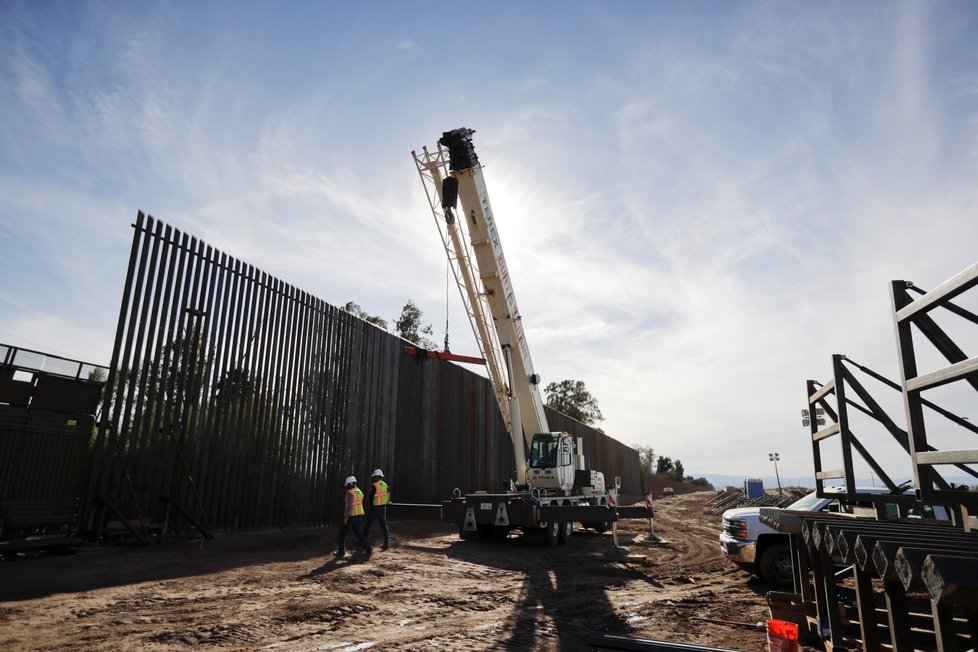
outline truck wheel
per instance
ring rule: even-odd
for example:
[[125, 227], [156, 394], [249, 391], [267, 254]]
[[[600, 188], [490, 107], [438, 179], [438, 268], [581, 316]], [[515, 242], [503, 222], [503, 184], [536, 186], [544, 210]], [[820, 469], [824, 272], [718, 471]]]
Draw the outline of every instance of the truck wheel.
[[559, 543], [564, 544], [568, 543], [572, 535], [573, 531], [573, 522], [559, 523], [560, 528], [559, 537]]
[[764, 551], [759, 563], [759, 569], [762, 579], [771, 586], [777, 588], [790, 588], [793, 584], [793, 577], [792, 560], [789, 546], [784, 544], [777, 544], [771, 546]]
[[554, 521], [545, 525], [545, 537], [546, 545], [551, 546], [557, 545], [560, 539], [560, 523]]
[[465, 530], [464, 526], [460, 526], [459, 535], [460, 540], [479, 540], [479, 532], [476, 530]]

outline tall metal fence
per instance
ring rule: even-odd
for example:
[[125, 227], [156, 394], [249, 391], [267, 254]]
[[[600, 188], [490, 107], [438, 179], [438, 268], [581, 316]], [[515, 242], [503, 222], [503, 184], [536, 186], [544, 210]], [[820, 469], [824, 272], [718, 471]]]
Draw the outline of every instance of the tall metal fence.
[[[445, 361], [403, 355], [403, 340], [142, 213], [138, 213], [98, 437], [87, 504], [101, 507], [87, 512], [84, 526], [92, 528], [111, 518], [176, 527], [190, 520], [207, 527], [226, 528], [325, 523], [338, 517], [344, 476], [354, 474], [364, 480], [375, 467], [383, 468], [398, 502], [434, 502], [446, 498], [456, 486], [464, 491], [501, 489], [514, 467], [512, 451], [488, 379]], [[591, 464], [623, 479], [626, 494], [642, 491], [637, 452], [588, 427], [551, 412], [554, 425], [584, 436]]]

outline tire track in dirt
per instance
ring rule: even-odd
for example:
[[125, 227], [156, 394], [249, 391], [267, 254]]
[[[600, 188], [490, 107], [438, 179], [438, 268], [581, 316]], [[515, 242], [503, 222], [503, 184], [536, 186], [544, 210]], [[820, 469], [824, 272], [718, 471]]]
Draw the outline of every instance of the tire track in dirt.
[[339, 562], [324, 554], [336, 536], [333, 530], [232, 535], [201, 546], [161, 546], [139, 551], [92, 550], [86, 562], [42, 559], [35, 565], [8, 563], [2, 569], [13, 582], [28, 582], [42, 572], [47, 592], [6, 601], [0, 612], [0, 649], [38, 650], [83, 648], [113, 650], [286, 650], [293, 652], [320, 650], [587, 650], [587, 636], [599, 631], [738, 649], [761, 649], [763, 640], [754, 642], [743, 630], [701, 629], [694, 616], [734, 620], [759, 619], [766, 610], [763, 599], [748, 586], [746, 578], [726, 566], [718, 547], [716, 518], [702, 514], [702, 504], [711, 494], [693, 495], [660, 500], [656, 506], [655, 532], [664, 543], [649, 537], [648, 521], [630, 520], [618, 523], [619, 541], [627, 555], [614, 552], [611, 535], [577, 530], [568, 545], [550, 548], [530, 545], [515, 537], [499, 542], [460, 542], [455, 531], [437, 523], [392, 522], [392, 547], [365, 562], [359, 553]]

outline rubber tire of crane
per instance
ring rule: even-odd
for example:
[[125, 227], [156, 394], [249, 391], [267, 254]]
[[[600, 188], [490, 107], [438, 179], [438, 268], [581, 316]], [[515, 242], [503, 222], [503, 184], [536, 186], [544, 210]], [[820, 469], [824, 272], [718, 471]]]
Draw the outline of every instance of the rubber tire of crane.
[[559, 543], [560, 539], [561, 524], [555, 521], [553, 521], [546, 524], [545, 529], [545, 541], [547, 546], [554, 546]]
[[792, 561], [789, 546], [784, 544], [776, 544], [766, 548], [758, 564], [758, 568], [762, 579], [772, 587], [782, 589], [793, 587], [793, 576]]
[[559, 524], [560, 528], [559, 537], [559, 544], [567, 544], [572, 537], [573, 529], [573, 522], [565, 522]]

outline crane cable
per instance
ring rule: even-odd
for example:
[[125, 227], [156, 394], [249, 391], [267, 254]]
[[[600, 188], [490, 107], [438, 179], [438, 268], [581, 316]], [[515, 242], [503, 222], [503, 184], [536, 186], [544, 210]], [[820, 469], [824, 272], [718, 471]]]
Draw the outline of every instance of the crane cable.
[[446, 316], [445, 323], [444, 352], [449, 352], [449, 303], [450, 291], [451, 269], [451, 265], [450, 261], [446, 261], [446, 305], [445, 312]]

